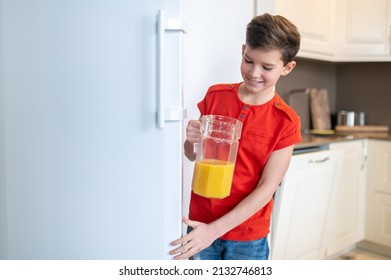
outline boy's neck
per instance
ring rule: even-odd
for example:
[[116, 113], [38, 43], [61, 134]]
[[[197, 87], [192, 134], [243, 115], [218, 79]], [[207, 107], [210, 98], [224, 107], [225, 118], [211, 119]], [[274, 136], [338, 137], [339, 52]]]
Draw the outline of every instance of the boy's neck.
[[261, 105], [266, 103], [273, 99], [275, 95], [275, 93], [274, 88], [263, 91], [256, 93], [249, 92], [245, 89], [244, 84], [239, 85], [238, 95], [239, 99], [243, 102], [250, 105]]

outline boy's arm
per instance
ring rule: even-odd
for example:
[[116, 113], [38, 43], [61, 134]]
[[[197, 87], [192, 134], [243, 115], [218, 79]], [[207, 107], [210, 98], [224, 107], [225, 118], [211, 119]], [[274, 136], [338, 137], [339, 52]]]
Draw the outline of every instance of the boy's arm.
[[225, 215], [209, 224], [202, 223], [185, 219], [183, 221], [194, 229], [185, 236], [171, 243], [172, 246], [182, 245], [171, 251], [171, 255], [176, 255], [174, 259], [185, 259], [195, 254], [209, 246], [216, 239], [223, 235], [230, 230], [245, 221], [268, 203], [272, 197], [276, 189], [280, 183], [289, 165], [293, 150], [294, 144], [285, 148], [273, 152], [270, 157], [265, 167], [262, 177], [259, 182], [257, 187], [233, 209]]
[[194, 143], [192, 143], [188, 140], [186, 140], [184, 144], [184, 153], [187, 158], [191, 161], [194, 161], [196, 157], [196, 154], [194, 150]]

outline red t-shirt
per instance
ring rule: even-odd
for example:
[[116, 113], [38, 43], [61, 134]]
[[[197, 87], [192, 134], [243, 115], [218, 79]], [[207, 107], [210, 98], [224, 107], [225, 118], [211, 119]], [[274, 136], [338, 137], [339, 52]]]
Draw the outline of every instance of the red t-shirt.
[[[251, 105], [243, 103], [238, 96], [239, 83], [237, 84], [224, 84], [211, 86], [203, 100], [198, 105], [201, 115], [221, 115], [231, 117], [242, 121], [242, 130], [231, 190], [231, 194], [223, 199], [211, 199], [202, 197], [192, 192], [190, 203], [189, 218], [199, 222], [209, 223], [224, 215], [232, 209], [256, 187], [261, 177], [268, 158], [273, 151], [292, 145], [301, 141], [300, 120], [296, 113], [276, 94], [270, 101], [261, 105]], [[221, 237], [226, 240], [249, 241], [265, 237], [269, 233], [270, 221], [273, 204], [273, 199], [247, 220]]]

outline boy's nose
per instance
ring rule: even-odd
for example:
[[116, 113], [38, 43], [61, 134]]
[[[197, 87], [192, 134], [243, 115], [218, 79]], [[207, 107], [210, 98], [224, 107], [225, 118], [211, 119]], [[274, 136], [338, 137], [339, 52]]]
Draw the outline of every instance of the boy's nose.
[[249, 70], [248, 74], [252, 77], [257, 77], [261, 76], [262, 72], [262, 71], [263, 70], [258, 67], [253, 67]]

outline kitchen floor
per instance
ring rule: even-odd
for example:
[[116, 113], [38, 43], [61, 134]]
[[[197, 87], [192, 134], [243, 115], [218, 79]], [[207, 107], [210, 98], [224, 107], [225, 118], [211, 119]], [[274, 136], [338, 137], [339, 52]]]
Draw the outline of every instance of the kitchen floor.
[[337, 259], [340, 260], [391, 260], [391, 257], [386, 256], [375, 253], [364, 249], [359, 248], [355, 248], [350, 251], [342, 255]]

